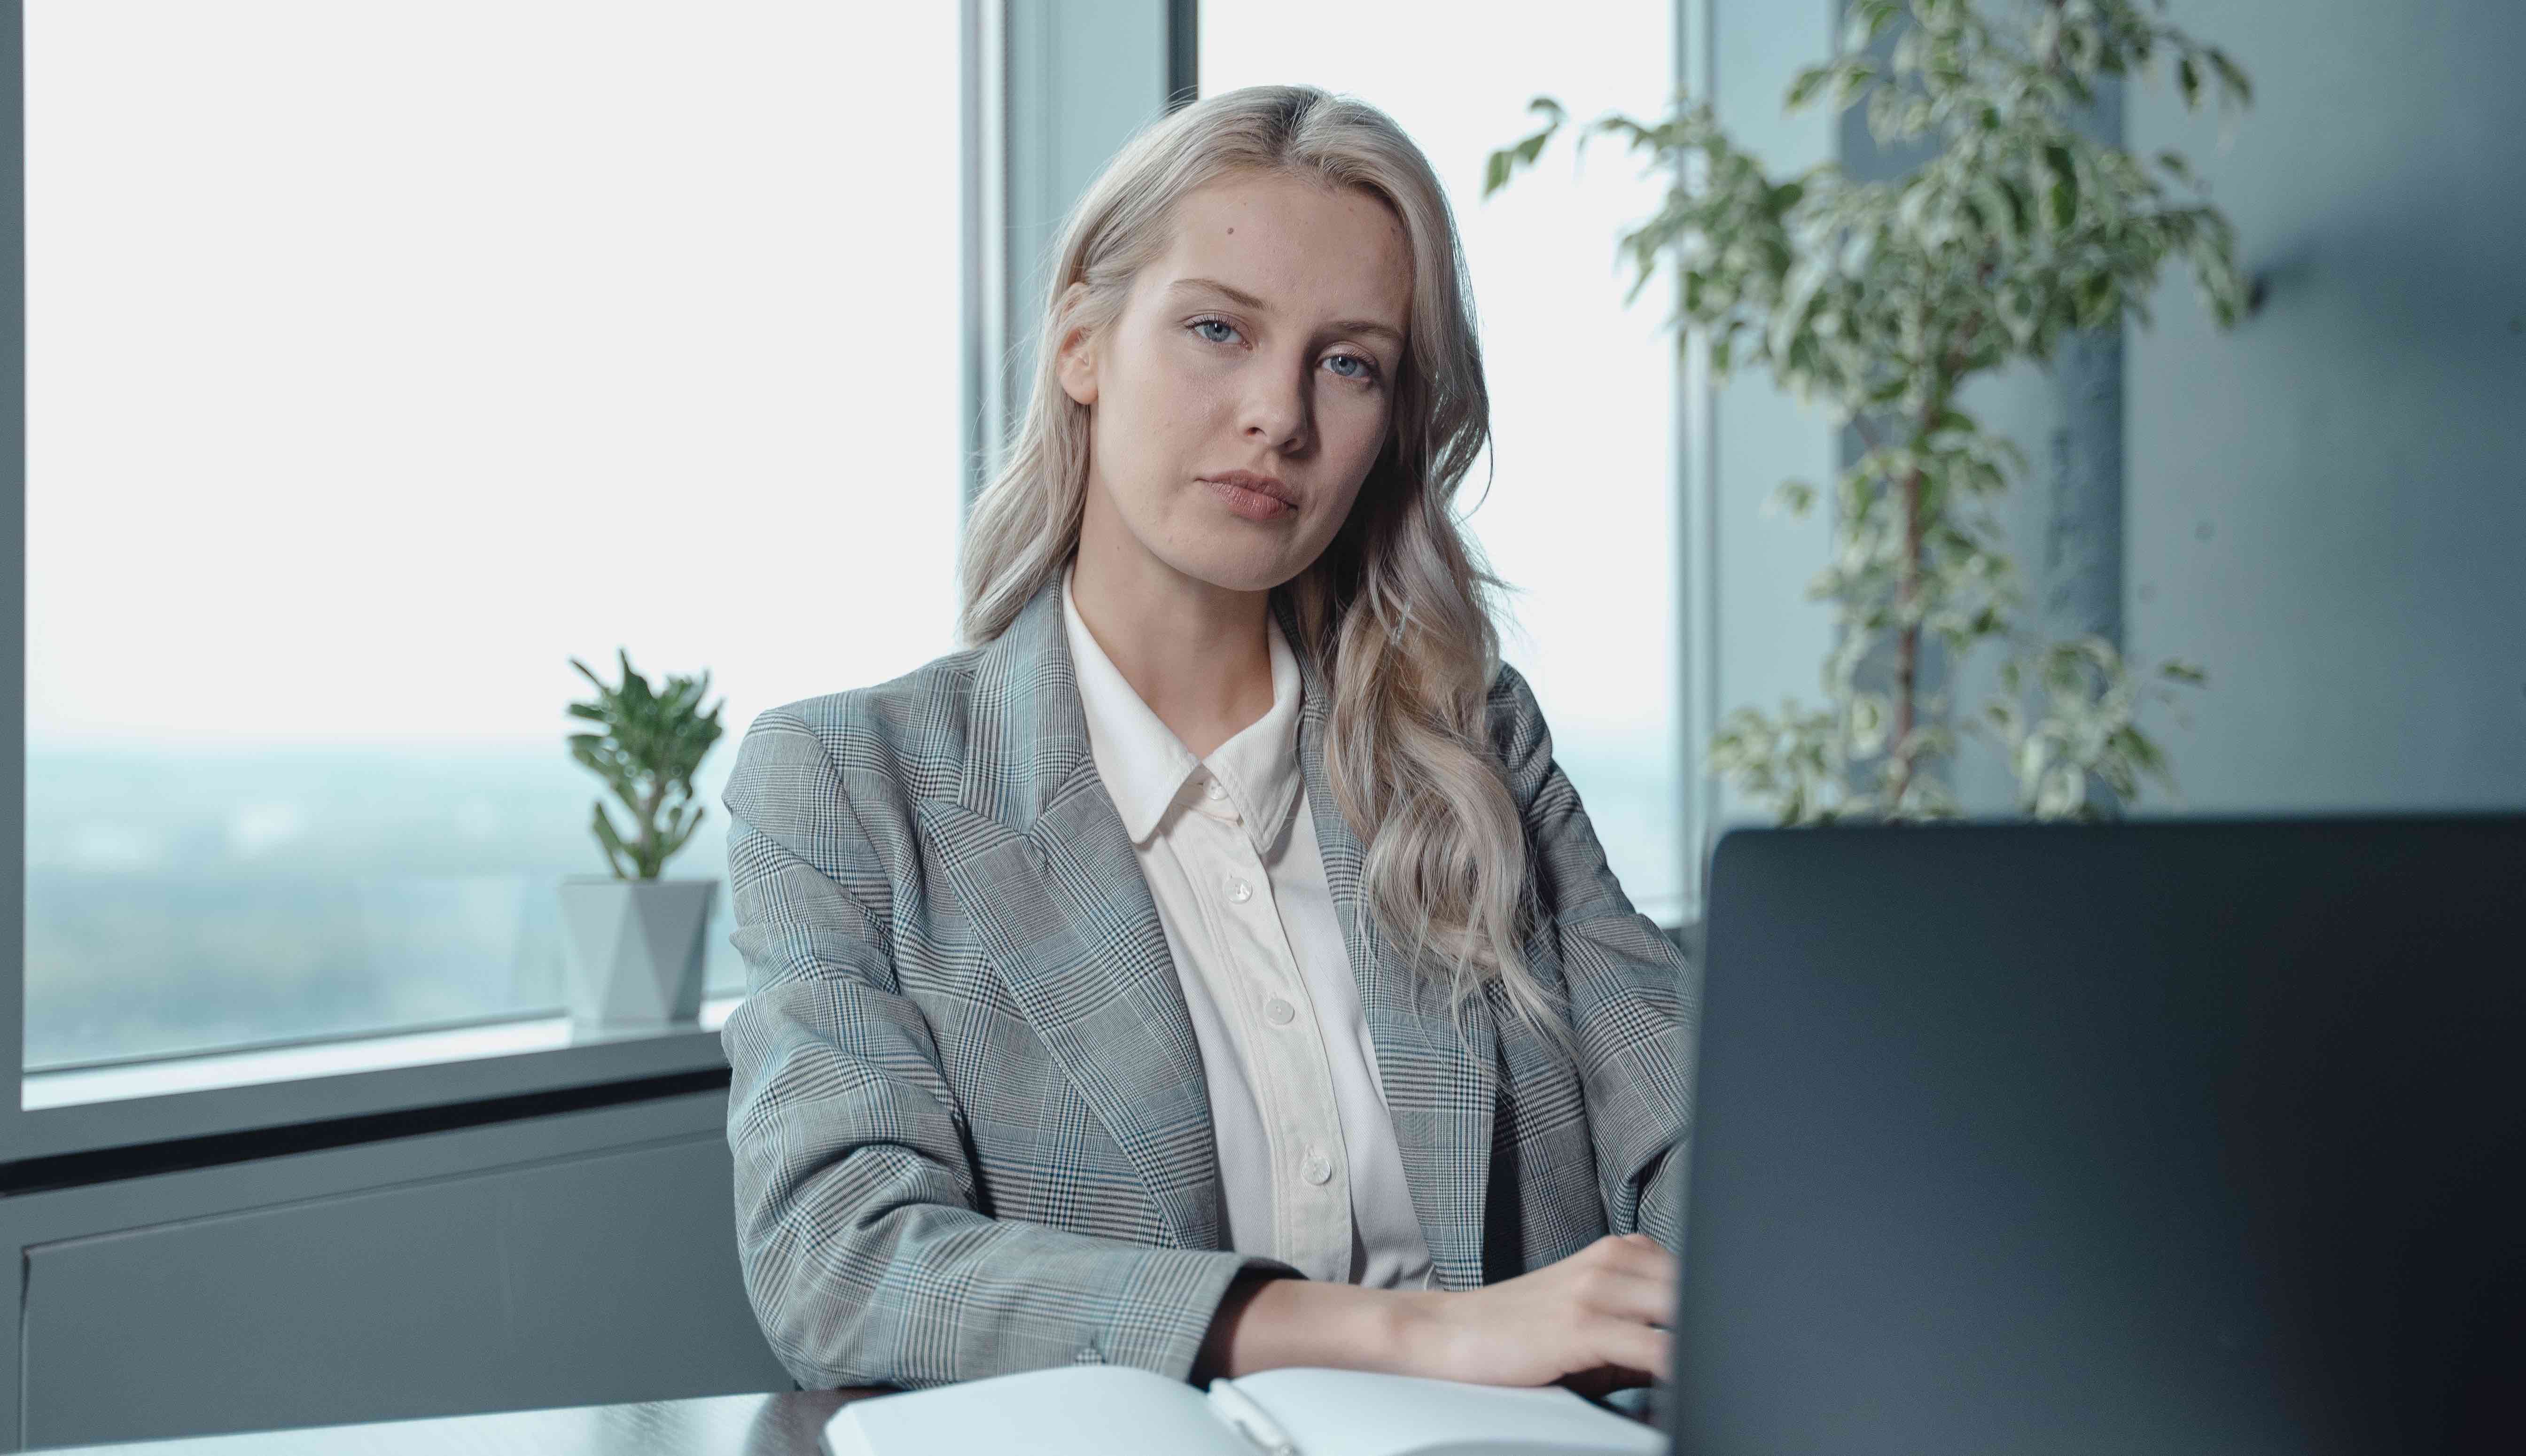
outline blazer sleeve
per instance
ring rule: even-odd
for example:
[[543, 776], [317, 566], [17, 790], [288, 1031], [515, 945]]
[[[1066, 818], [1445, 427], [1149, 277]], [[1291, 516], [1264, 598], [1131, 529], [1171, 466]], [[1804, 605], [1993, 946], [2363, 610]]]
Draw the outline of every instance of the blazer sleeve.
[[1611, 1232], [1646, 1231], [1670, 1251], [1681, 1255], [1700, 971], [1623, 892], [1572, 783], [1553, 759], [1550, 733], [1529, 683], [1504, 662], [1492, 692], [1493, 720], [1514, 798], [1522, 810], [1533, 873], [1565, 978], [1599, 1187]]
[[1186, 1380], [1231, 1280], [1247, 1267], [1295, 1275], [1286, 1264], [1225, 1252], [1149, 1246], [981, 1214], [959, 1108], [923, 1013], [899, 988], [884, 925], [835, 876], [874, 862], [829, 752], [799, 717], [776, 708], [750, 725], [725, 795], [735, 943], [747, 966], [747, 995], [726, 1021], [722, 1039], [732, 1071], [728, 1121], [742, 1281], [773, 1352], [806, 1389], [870, 1383], [916, 1387], [1075, 1362], [1126, 1364]]

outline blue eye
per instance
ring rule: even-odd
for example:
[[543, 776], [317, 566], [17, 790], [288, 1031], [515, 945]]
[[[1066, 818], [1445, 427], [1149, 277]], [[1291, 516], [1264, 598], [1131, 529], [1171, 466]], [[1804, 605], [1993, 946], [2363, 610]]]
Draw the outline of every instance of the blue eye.
[[[1338, 376], [1356, 383], [1375, 383], [1380, 378], [1378, 368], [1373, 359], [1354, 353], [1342, 353], [1326, 356], [1330, 359], [1347, 360], [1361, 366], [1361, 372]], [[1235, 326], [1223, 319], [1203, 318], [1191, 322], [1187, 326], [1189, 331], [1215, 326], [1235, 332]], [[1199, 335], [1207, 342], [1226, 343], [1225, 339], [1212, 338], [1206, 335]]]

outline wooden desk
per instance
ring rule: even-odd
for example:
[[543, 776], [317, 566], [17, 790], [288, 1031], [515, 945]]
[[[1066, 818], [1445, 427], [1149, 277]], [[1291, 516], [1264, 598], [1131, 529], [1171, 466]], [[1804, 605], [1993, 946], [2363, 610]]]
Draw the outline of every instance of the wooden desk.
[[848, 1400], [893, 1392], [884, 1386], [853, 1389], [727, 1396], [401, 1421], [182, 1438], [125, 1444], [35, 1449], [91, 1456], [816, 1456], [822, 1426]]

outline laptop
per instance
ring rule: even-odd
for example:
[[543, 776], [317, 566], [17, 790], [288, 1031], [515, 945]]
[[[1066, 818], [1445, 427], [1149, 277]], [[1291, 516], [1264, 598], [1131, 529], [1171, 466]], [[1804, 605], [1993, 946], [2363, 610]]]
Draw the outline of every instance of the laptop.
[[2526, 1450], [2526, 815], [1740, 829], [1714, 855], [1674, 1369], [1654, 1405], [1679, 1456], [2042, 1453], [2515, 1453]]

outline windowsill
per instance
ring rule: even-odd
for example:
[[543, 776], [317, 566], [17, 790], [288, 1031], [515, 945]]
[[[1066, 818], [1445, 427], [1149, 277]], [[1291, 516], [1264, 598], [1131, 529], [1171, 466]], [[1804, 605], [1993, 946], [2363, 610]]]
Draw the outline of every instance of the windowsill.
[[[24, 1077], [14, 1158], [25, 1159], [630, 1081], [726, 1067], [719, 1029], [743, 996], [733, 994], [704, 1000], [697, 1022], [658, 1028], [611, 1029], [578, 1026], [564, 1016], [35, 1073]], [[1662, 932], [1697, 955], [1699, 925], [1673, 927], [1653, 913]]]
[[30, 1073], [24, 1078], [22, 1104], [25, 1111], [378, 1071], [643, 1039], [716, 1034], [741, 994], [703, 1001], [697, 1023], [624, 1029], [576, 1026], [567, 1016], [497, 1023], [426, 1032], [367, 1036], [239, 1052], [200, 1053], [101, 1068]]
[[719, 1029], [742, 997], [734, 994], [704, 1000], [697, 1021], [661, 1027], [608, 1028], [576, 1025], [567, 1016], [35, 1073], [22, 1080], [19, 1159], [35, 1157], [632, 1080], [726, 1066]]

